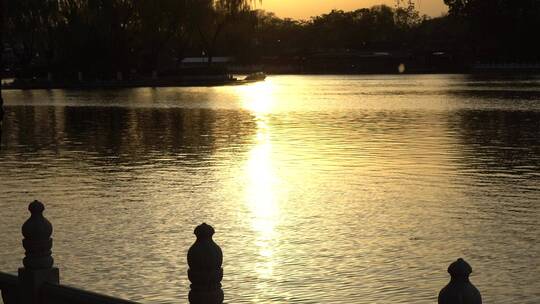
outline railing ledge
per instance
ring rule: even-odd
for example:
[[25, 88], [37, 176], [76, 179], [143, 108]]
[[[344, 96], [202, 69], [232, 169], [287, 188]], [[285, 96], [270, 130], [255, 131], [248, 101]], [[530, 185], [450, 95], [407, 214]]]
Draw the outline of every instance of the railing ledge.
[[0, 272], [0, 288], [2, 299], [5, 304], [13, 304], [17, 303], [17, 296], [18, 280], [18, 276], [8, 273]]
[[42, 297], [47, 300], [47, 303], [64, 304], [64, 303], [75, 304], [86, 304], [90, 303], [95, 304], [139, 304], [139, 303], [106, 295], [60, 284], [45, 283], [42, 288]]
[[13, 274], [6, 273], [4, 272], [0, 272], [0, 288], [7, 287], [16, 287], [18, 279], [17, 275]]

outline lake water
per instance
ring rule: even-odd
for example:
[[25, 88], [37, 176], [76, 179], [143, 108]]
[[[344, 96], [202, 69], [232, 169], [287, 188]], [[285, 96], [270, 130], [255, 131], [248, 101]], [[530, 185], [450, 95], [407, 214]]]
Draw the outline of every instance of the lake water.
[[5, 91], [6, 112], [0, 156], [0, 271], [14, 272], [21, 263], [20, 227], [28, 215], [27, 204], [34, 199], [42, 200], [55, 229], [53, 254], [63, 283], [146, 303], [186, 303], [188, 290], [186, 252], [194, 240], [193, 228], [204, 221], [216, 227], [215, 239], [224, 251], [224, 288], [226, 303], [435, 303], [439, 290], [448, 282], [447, 265], [460, 256], [473, 266], [472, 282], [481, 290], [485, 303], [540, 303], [540, 77], [486, 77], [458, 75], [425, 75], [421, 76], [273, 76], [261, 83], [237, 87], [133, 89], [93, 91]]

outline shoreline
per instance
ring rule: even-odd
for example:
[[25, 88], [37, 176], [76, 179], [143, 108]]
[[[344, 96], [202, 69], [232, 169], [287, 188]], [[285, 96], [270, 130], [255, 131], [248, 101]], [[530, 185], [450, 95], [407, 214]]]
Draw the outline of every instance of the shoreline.
[[206, 87], [243, 85], [257, 82], [263, 80], [243, 80], [233, 79], [231, 80], [209, 80], [203, 81], [191, 80], [187, 81], [169, 80], [139, 80], [117, 81], [73, 81], [57, 82], [45, 80], [25, 80], [19, 83], [14, 82], [12, 83], [2, 84], [2, 90], [37, 90], [42, 89], [46, 90], [59, 89], [114, 89], [129, 88], [152, 87]]
[[[233, 78], [231, 79], [202, 80], [196, 79], [189, 80], [169, 79], [152, 79], [130, 80], [92, 81], [69, 81], [57, 82], [44, 79], [17, 81], [2, 84], [2, 90], [42, 90], [65, 89], [87, 90], [96, 89], [116, 89], [143, 88], [148, 87], [152, 88], [163, 87], [206, 87], [233, 86], [244, 85], [264, 81], [264, 79], [239, 79]], [[330, 76], [334, 75], [353, 76], [399, 76], [422, 75], [461, 75], [502, 77], [527, 75], [532, 76], [536, 75], [540, 77], [540, 70], [517, 71], [515, 70], [478, 70], [474, 71], [419, 72], [391, 73], [370, 73], [322, 72], [295, 72], [267, 73], [268, 76], [290, 75], [313, 76]]]

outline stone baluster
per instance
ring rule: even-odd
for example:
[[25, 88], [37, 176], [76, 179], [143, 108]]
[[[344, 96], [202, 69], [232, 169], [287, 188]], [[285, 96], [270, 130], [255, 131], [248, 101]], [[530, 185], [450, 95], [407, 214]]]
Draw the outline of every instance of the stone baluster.
[[188, 277], [191, 282], [189, 296], [189, 302], [192, 304], [222, 304], [224, 299], [224, 294], [221, 288], [221, 282], [223, 275], [222, 263], [223, 259], [221, 248], [213, 241], [212, 237], [215, 231], [210, 225], [204, 223], [195, 228], [194, 232], [197, 238], [195, 242], [190, 248], [187, 256], [189, 268], [188, 273]]
[[450, 274], [451, 278], [450, 282], [440, 291], [438, 299], [438, 304], [481, 304], [482, 302], [481, 295], [477, 288], [469, 281], [469, 276], [472, 272], [471, 266], [463, 259], [460, 258], [451, 264], [448, 269], [448, 273]]
[[51, 223], [43, 216], [44, 206], [40, 201], [35, 201], [30, 204], [28, 208], [31, 214], [30, 218], [22, 225], [22, 233], [24, 237], [22, 242], [25, 250], [25, 256], [23, 260], [24, 267], [18, 269], [19, 287], [19, 295], [20, 303], [25, 304], [34, 304], [43, 303], [39, 296], [41, 286], [45, 283], [50, 283], [59, 284], [59, 269], [53, 266], [53, 259], [51, 255], [52, 243], [53, 242], [51, 237], [53, 229]]

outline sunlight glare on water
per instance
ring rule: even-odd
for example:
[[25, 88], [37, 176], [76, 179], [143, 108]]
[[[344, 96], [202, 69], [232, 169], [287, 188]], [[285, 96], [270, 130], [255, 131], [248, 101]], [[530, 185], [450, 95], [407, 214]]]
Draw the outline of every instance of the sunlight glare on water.
[[239, 95], [242, 105], [242, 107], [256, 114], [266, 114], [270, 113], [275, 106], [277, 102], [275, 99], [274, 95], [276, 87], [272, 80], [268, 79], [266, 81], [244, 86], [235, 87], [239, 93]]
[[256, 143], [249, 153], [249, 157], [246, 166], [246, 171], [248, 175], [246, 189], [246, 201], [252, 213], [252, 225], [254, 230], [257, 234], [257, 239], [255, 244], [259, 249], [259, 254], [265, 261], [257, 266], [257, 272], [262, 279], [272, 276], [272, 248], [273, 242], [277, 237], [275, 230], [276, 221], [279, 217], [279, 206], [277, 188], [279, 184], [272, 161], [272, 145], [270, 139], [268, 127], [265, 121], [264, 115], [257, 111], [256, 116], [257, 124]]

